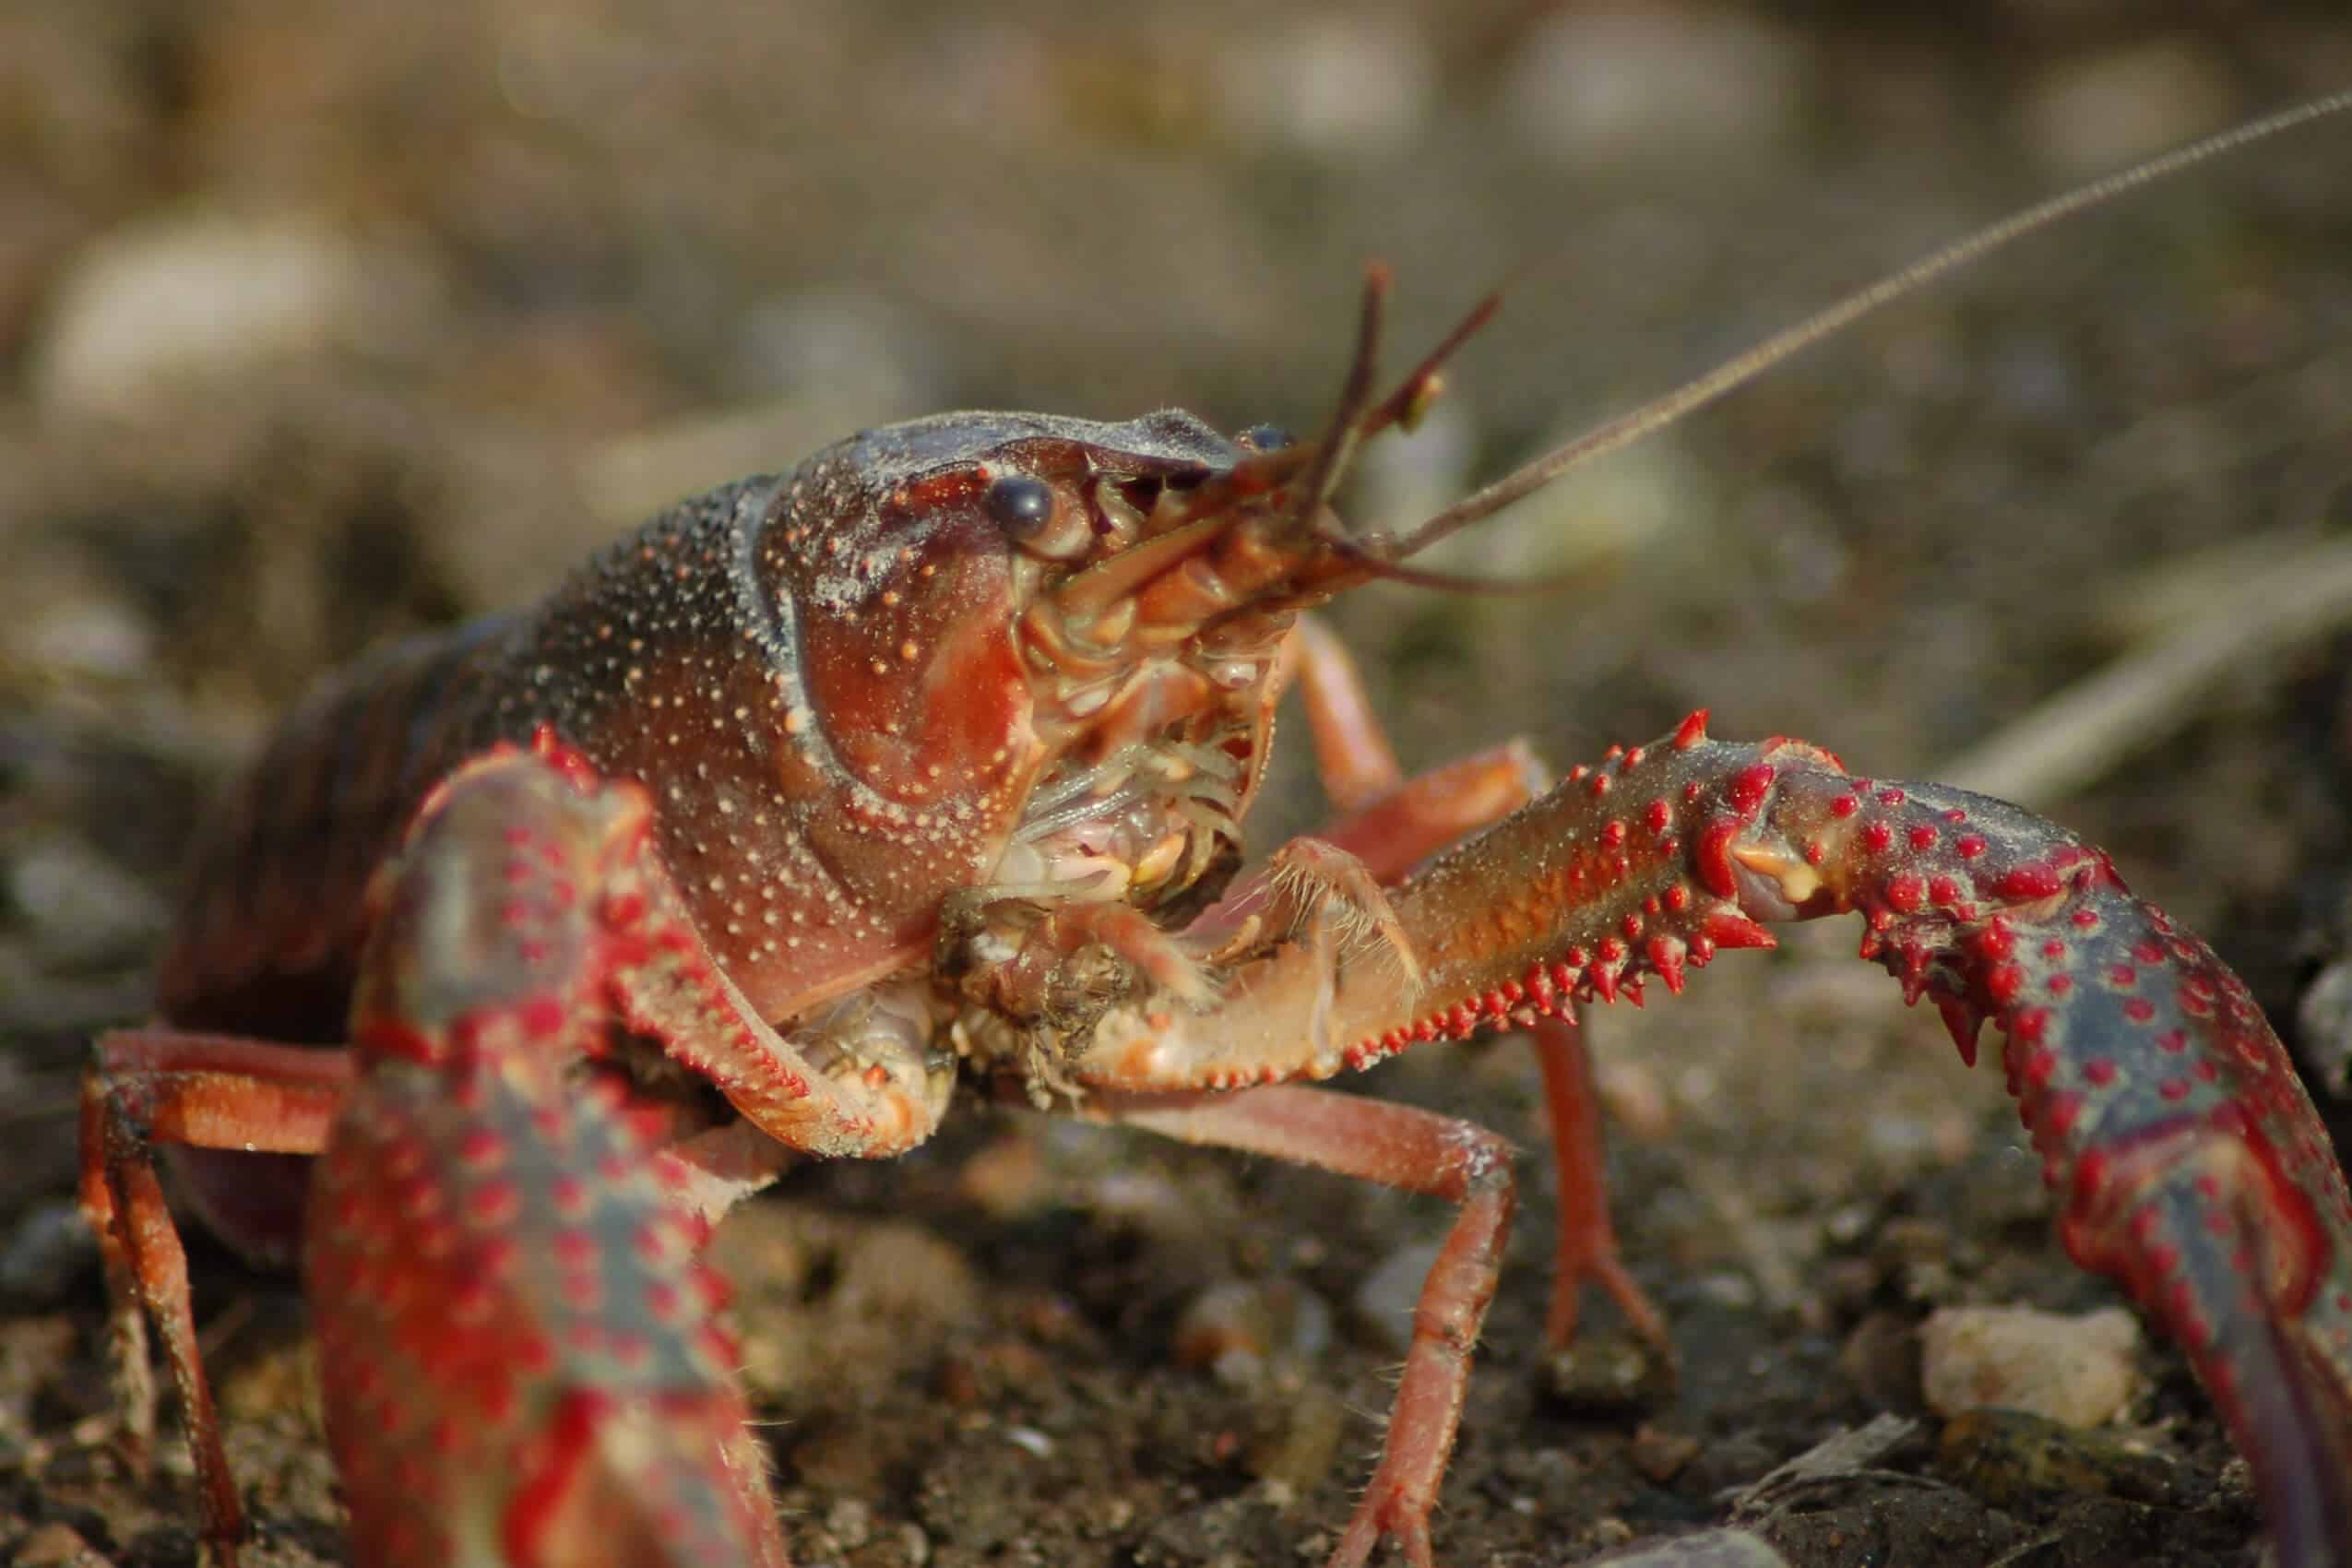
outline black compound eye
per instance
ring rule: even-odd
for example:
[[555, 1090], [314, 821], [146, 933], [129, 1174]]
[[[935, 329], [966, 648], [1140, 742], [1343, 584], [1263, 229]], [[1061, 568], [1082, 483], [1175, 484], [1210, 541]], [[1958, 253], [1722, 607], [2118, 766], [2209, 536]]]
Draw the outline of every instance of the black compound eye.
[[1274, 423], [1259, 423], [1241, 432], [1237, 438], [1238, 444], [1250, 450], [1262, 453], [1280, 451], [1292, 445], [1294, 438], [1289, 431]]
[[981, 500], [987, 514], [1009, 535], [1019, 540], [1036, 534], [1052, 519], [1056, 509], [1056, 497], [1051, 486], [1042, 480], [1028, 474], [1012, 473], [1000, 476], [990, 482]]

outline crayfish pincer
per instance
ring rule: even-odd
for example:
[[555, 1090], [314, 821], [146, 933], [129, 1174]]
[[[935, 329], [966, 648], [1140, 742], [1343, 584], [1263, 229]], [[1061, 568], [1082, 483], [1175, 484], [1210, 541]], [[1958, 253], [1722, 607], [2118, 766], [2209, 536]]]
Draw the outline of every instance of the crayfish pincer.
[[[2020, 808], [1936, 786], [1859, 777], [1803, 742], [1722, 742], [1694, 713], [1669, 736], [1550, 780], [1520, 744], [1405, 778], [1342, 651], [1305, 614], [1368, 581], [1448, 582], [1407, 556], [1991, 245], [2198, 156], [2351, 106], [2346, 95], [2218, 139], [1990, 230], [1384, 542], [1345, 533], [1328, 504], [1360, 444], [1415, 417], [1492, 300], [1385, 395], [1375, 369], [1387, 277], [1373, 271], [1347, 386], [1324, 432], [1296, 444], [1166, 412], [1123, 423], [1006, 413], [950, 414], [873, 431], [664, 512], [530, 609], [383, 652], [315, 693], [210, 820], [160, 982], [160, 1022], [99, 1040], [83, 1097], [82, 1202], [101, 1242], [129, 1441], [152, 1433], [148, 1327], [159, 1329], [196, 1454], [205, 1538], [231, 1563], [245, 1527], [207, 1383], [157, 1148], [197, 1214], [256, 1255], [303, 1255], [358, 1562], [778, 1565], [786, 1553], [698, 1241], [708, 1221], [799, 1158], [895, 1156], [926, 1139], [962, 1087], [1442, 1197], [1455, 1215], [1423, 1284], [1379, 1463], [1330, 1562], [1356, 1568], [1387, 1538], [1420, 1568], [1515, 1200], [1512, 1150], [1464, 1120], [1314, 1087], [1394, 1052], [1506, 1027], [1535, 1040], [1566, 1187], [1548, 1336], [1564, 1345], [1589, 1282], [1663, 1348], [1667, 1325], [1621, 1265], [1601, 1203], [1577, 1009], [1684, 984], [1725, 950], [1772, 945], [1772, 922], [1859, 913], [1863, 954], [1941, 1011], [1965, 1057], [1990, 1024], [2078, 1262], [2119, 1279], [2184, 1348], [2251, 1467], [2282, 1564], [2352, 1566], [2352, 1196], [2311, 1106], [2262, 1013], [2204, 944], [2129, 893], [2108, 857]], [[1265, 780], [1277, 698], [1297, 683], [1336, 818], [1244, 867], [1241, 829]]]

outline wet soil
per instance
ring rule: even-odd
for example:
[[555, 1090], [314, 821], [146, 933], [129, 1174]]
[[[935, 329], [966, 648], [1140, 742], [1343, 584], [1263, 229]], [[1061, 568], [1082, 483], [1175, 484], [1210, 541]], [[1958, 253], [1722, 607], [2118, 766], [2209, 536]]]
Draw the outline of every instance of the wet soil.
[[[0, 3], [0, 1560], [163, 1566], [195, 1560], [185, 1463], [132, 1480], [110, 1445], [95, 1261], [70, 1212], [75, 1073], [91, 1032], [141, 1016], [179, 853], [203, 801], [312, 676], [381, 638], [529, 597], [636, 515], [868, 423], [963, 405], [1116, 416], [1181, 403], [1222, 426], [1316, 424], [1342, 366], [1362, 261], [1395, 265], [1399, 358], [1506, 275], [1508, 307], [1423, 429], [1358, 477], [1350, 515], [1398, 521], [1562, 433], [1658, 390], [1939, 241], [2135, 152], [2352, 79], [2352, 30], [2326, 8], [2001, 4], [1948, 30], [1887, 30], [1864, 8], [1739, 9], [1375, 6], [685, 6], [589, 0], [407, 6]], [[1336, 608], [1412, 767], [1519, 733], [1562, 765], [1711, 707], [1719, 734], [1803, 733], [1881, 776], [1941, 777], [2132, 642], [2208, 616], [2241, 571], [2338, 543], [2352, 526], [2352, 130], [2325, 126], [2140, 194], [1895, 310], [1455, 549], [1445, 565], [1498, 578], [1569, 571], [1577, 588], [1526, 600], [1378, 588]], [[1713, 968], [1675, 1004], [1604, 1011], [1591, 1032], [1613, 1124], [1610, 1183], [1631, 1267], [1671, 1320], [1680, 1381], [1615, 1400], [1561, 1396], [1541, 1348], [1555, 1179], [1536, 1155], [1435, 1530], [1443, 1562], [1550, 1568], [1737, 1518], [1800, 1566], [2251, 1562], [2260, 1527], [2242, 1472], [2179, 1356], [2151, 1344], [2120, 1422], [2080, 1437], [1951, 1430], [1918, 1408], [1917, 1324], [1949, 1303], [2094, 1310], [2115, 1294], [2068, 1264], [1996, 1072], [1969, 1073], [1836, 930]], [[1337, 1538], [1378, 1439], [1404, 1305], [1443, 1209], [1313, 1173], [975, 1107], [913, 1158], [798, 1170], [719, 1233], [799, 1562], [883, 1565], [1314, 1563]], [[2340, 938], [2352, 750], [2352, 638], [2324, 629], [2269, 644], [2139, 720], [2120, 754], [2013, 786], [2111, 849], [2134, 885], [2210, 935], [2279, 1018]], [[196, 1239], [197, 1310], [266, 1564], [342, 1560], [296, 1294]], [[1478, 1120], [1532, 1152], [1546, 1143], [1533, 1061], [1513, 1042], [1408, 1054], [1354, 1087]], [[1919, 1419], [1864, 1460], [1756, 1490], [1789, 1459], [1887, 1412]], [[1254, 824], [1271, 846], [1325, 810], [1293, 755]], [[1623, 1339], [1596, 1302], [1586, 1364]]]

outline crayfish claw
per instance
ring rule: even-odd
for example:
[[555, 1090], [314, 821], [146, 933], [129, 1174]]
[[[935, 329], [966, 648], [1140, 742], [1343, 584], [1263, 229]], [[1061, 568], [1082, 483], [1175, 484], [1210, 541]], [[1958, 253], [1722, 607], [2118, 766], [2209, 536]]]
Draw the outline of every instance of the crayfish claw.
[[2052, 824], [2009, 803], [1931, 784], [1862, 780], [1782, 758], [1759, 826], [1821, 868], [1828, 897], [1816, 912], [1861, 911], [1879, 938], [1873, 956], [1903, 982], [1907, 998], [1931, 995], [1964, 1059], [1973, 1063], [1978, 1028], [1989, 1018], [2003, 1036], [2002, 1063], [2051, 1189], [2062, 1195], [2060, 1237], [2075, 1262], [2122, 1282], [2185, 1349], [2251, 1467], [2281, 1563], [2292, 1568], [2352, 1568], [2352, 1200], [2324, 1130], [2284, 1050], [2244, 986], [2206, 944], [2127, 889], [2108, 858]]
[[[1247, 995], [1331, 1032], [1315, 1057], [1354, 1067], [1410, 1045], [1562, 1012], [1567, 1000], [1636, 998], [1644, 974], [1679, 979], [1675, 959], [1770, 942], [1760, 922], [1854, 913], [1863, 918], [1862, 956], [1888, 969], [1911, 1002], [1930, 998], [1965, 1061], [1988, 1020], [2004, 1037], [2001, 1060], [2050, 1186], [2061, 1195], [2061, 1238], [2074, 1261], [2125, 1284], [2185, 1349], [2249, 1463], [2289, 1568], [2352, 1568], [2352, 1192], [2287, 1056], [2243, 984], [2202, 942], [2128, 890], [2107, 855], [2021, 807], [1941, 786], [1852, 777], [1831, 754], [1800, 742], [1720, 742], [1689, 723], [1666, 742], [1613, 753], [1384, 891], [1429, 979], [1408, 1004], [1314, 989], [1330, 966], [1263, 964], [1243, 976]], [[1141, 1030], [1099, 1052], [1111, 1065], [1158, 1066], [1189, 1049], [1170, 1033]], [[1215, 1083], [1249, 1083], [1253, 1064], [1227, 1048]]]
[[597, 1006], [611, 972], [637, 948], [645, 901], [634, 886], [647, 804], [636, 786], [605, 786], [553, 757], [505, 751], [461, 768], [426, 809], [374, 892], [374, 927], [356, 992], [352, 1034], [362, 1070], [314, 1172], [303, 1265], [318, 1340], [327, 1430], [350, 1509], [353, 1558], [365, 1568], [414, 1568], [482, 1561], [672, 1568], [706, 1563], [785, 1568], [785, 1554], [761, 1446], [731, 1373], [737, 1350], [712, 1315], [723, 1291], [694, 1255], [702, 1225], [649, 1140], [619, 1074], [574, 1075], [604, 1027]]

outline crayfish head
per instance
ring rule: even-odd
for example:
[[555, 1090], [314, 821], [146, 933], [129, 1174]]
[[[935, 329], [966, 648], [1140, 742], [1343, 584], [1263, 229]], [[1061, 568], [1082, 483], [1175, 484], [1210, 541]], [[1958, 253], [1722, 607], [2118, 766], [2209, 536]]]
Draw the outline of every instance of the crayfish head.
[[[1389, 275], [1377, 266], [1368, 274], [1355, 357], [1325, 431], [1303, 445], [1260, 425], [1228, 442], [1191, 415], [1169, 410], [1118, 425], [1033, 415], [949, 415], [867, 434], [841, 451], [870, 498], [858, 528], [827, 529], [820, 548], [865, 576], [831, 573], [814, 596], [889, 628], [936, 612], [943, 638], [909, 635], [897, 651], [912, 664], [954, 629], [967, 635], [940, 670], [968, 699], [995, 704], [981, 730], [1026, 741], [1017, 815], [991, 884], [1029, 897], [1120, 898], [1158, 910], [1230, 861], [1265, 764], [1295, 613], [1378, 576], [1412, 577], [1379, 542], [1348, 538], [1327, 505], [1363, 441], [1392, 426], [1410, 426], [1440, 391], [1443, 363], [1492, 316], [1497, 297], [1486, 298], [1389, 394], [1376, 396], [1377, 352]], [[887, 633], [849, 645], [876, 681], [891, 674]], [[832, 681], [846, 687], [859, 671], [837, 666]], [[878, 585], [913, 574], [915, 591]]]
[[1485, 303], [1395, 392], [1375, 400], [1370, 383], [1385, 271], [1373, 274], [1355, 366], [1327, 431], [1295, 445], [1262, 426], [1229, 441], [1193, 416], [1169, 410], [1119, 424], [1012, 412], [949, 414], [866, 432], [813, 457], [776, 492], [754, 540], [753, 571], [784, 642], [786, 795], [814, 800], [847, 777], [885, 803], [849, 802], [862, 838], [823, 852], [895, 883], [899, 901], [936, 908], [935, 890], [964, 884], [1031, 899], [1123, 900], [1158, 912], [1231, 861], [1265, 764], [1295, 613], [1393, 568], [1377, 546], [1345, 536], [1326, 505], [1362, 440], [1413, 419], [1437, 389], [1439, 364], [1491, 311]]
[[[1263, 429], [1229, 440], [1193, 416], [1168, 410], [1117, 423], [1016, 413], [955, 413], [871, 430], [814, 455], [785, 479], [731, 487], [633, 540], [558, 612], [593, 647], [627, 689], [596, 760], [654, 791], [664, 862], [686, 892], [716, 956], [764, 1017], [786, 1020], [843, 991], [917, 965], [940, 938], [944, 903], [960, 889], [1029, 905], [1126, 905], [1163, 930], [1217, 890], [1264, 772], [1295, 613], [1383, 572], [1379, 550], [1343, 536], [1325, 504], [1363, 439], [1411, 418], [1435, 387], [1435, 355], [1387, 400], [1372, 400], [1368, 334], [1339, 409], [1317, 440], [1290, 445]], [[1073, 942], [1106, 924], [1076, 918], [1053, 928]], [[1151, 944], [1130, 921], [1128, 946]]]
[[1028, 682], [1042, 766], [996, 880], [1004, 887], [1054, 897], [1118, 897], [1158, 909], [1239, 851], [1239, 826], [1263, 773], [1284, 672], [1283, 645], [1324, 544], [1298, 522], [1301, 455], [1262, 429], [1219, 445], [1221, 460], [1189, 471], [1150, 469], [1134, 438], [1179, 430], [1207, 434], [1191, 416], [1167, 411], [1126, 426], [1099, 426], [1065, 468], [1032, 464], [993, 478], [990, 498], [1035, 519], [1018, 542], [1014, 640]]
[[813, 457], [778, 492], [754, 545], [754, 570], [791, 650], [787, 734], [823, 736], [826, 763], [913, 815], [954, 824], [967, 850], [964, 880], [1034, 885], [1095, 898], [1187, 887], [1238, 835], [1233, 826], [1259, 775], [1289, 612], [1278, 604], [1318, 546], [1284, 509], [1297, 455], [1227, 440], [1193, 416], [1170, 410], [1119, 423], [1005, 413], [944, 415], [865, 433]]
[[1135, 434], [1207, 433], [1191, 417], [1168, 411], [1127, 426], [1070, 427], [1076, 464], [992, 479], [992, 495], [1014, 485], [1035, 529], [1024, 537], [1016, 629], [1020, 657], [1030, 676], [1044, 770], [998, 876], [1000, 885], [1061, 891], [1078, 883], [1161, 910], [1239, 852], [1239, 826], [1264, 774], [1295, 614], [1376, 577], [1417, 578], [1382, 541], [1349, 538], [1328, 506], [1362, 442], [1391, 427], [1410, 427], [1442, 390], [1444, 362], [1493, 315], [1499, 297], [1488, 296], [1386, 397], [1376, 396], [1377, 353], [1389, 274], [1377, 265], [1368, 273], [1355, 354], [1336, 407], [1318, 439], [1297, 445], [1267, 425], [1252, 428], [1195, 469], [1154, 467]]

